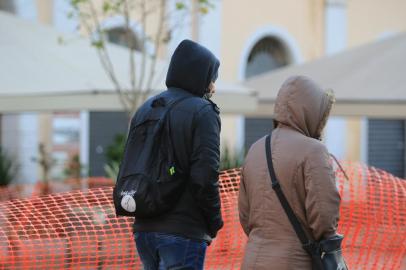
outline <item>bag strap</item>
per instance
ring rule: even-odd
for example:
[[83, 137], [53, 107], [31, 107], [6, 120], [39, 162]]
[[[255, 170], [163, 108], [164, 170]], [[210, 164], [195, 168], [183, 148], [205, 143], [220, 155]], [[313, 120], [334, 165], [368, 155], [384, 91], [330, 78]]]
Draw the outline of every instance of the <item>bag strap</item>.
[[189, 98], [195, 97], [193, 96], [185, 96], [187, 97], [183, 97], [177, 100], [176, 100], [169, 105], [165, 116], [167, 115], [168, 119], [167, 120], [167, 133], [169, 146], [169, 150], [172, 151], [173, 151], [174, 158], [177, 159], [175, 150], [173, 146], [174, 145], [172, 139], [171, 132], [170, 110], [180, 103], [181, 102]]
[[271, 183], [272, 188], [276, 193], [278, 198], [292, 225], [294, 229], [296, 234], [300, 240], [304, 248], [305, 247], [313, 244], [306, 235], [298, 219], [294, 213], [282, 190], [279, 182], [276, 176], [275, 171], [273, 165], [271, 150], [271, 137], [269, 134], [266, 138], [265, 148], [267, 160], [269, 173], [271, 177]]
[[171, 134], [170, 119], [170, 113], [169, 113], [171, 109], [172, 109], [181, 102], [187, 99], [194, 97], [195, 96], [187, 96], [178, 99], [169, 104], [167, 109], [165, 113], [165, 118], [167, 115], [168, 119], [168, 129], [169, 135]]
[[195, 97], [193, 96], [185, 96], [187, 97], [183, 97], [171, 102], [172, 103], [169, 103], [168, 107], [165, 113], [167, 114], [172, 109], [181, 102], [189, 98]]

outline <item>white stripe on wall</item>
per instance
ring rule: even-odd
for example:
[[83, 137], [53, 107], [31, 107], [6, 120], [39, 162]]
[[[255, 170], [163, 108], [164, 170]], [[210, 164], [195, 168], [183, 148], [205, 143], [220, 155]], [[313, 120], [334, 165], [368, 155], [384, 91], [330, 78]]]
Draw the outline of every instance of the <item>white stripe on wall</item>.
[[222, 21], [221, 19], [222, 9], [222, 1], [214, 1], [214, 8], [209, 10], [209, 13], [205, 15], [200, 14], [199, 29], [199, 43], [206, 47], [216, 55], [221, 60], [221, 54], [220, 56], [221, 49], [221, 45], [222, 37], [221, 33], [222, 29], [221, 25]]
[[89, 150], [90, 152], [89, 145], [90, 140], [89, 131], [89, 124], [90, 126], [89, 117], [89, 112], [87, 111], [81, 111], [80, 116], [80, 160], [81, 164], [85, 167], [85, 171], [88, 172], [89, 166]]
[[[347, 44], [347, 13], [346, 0], [326, 0], [325, 13], [325, 53], [327, 55], [336, 53], [346, 48]], [[346, 150], [346, 139], [347, 127], [345, 117], [330, 117], [325, 130], [325, 140], [328, 150], [338, 158], [340, 159], [345, 158]]]

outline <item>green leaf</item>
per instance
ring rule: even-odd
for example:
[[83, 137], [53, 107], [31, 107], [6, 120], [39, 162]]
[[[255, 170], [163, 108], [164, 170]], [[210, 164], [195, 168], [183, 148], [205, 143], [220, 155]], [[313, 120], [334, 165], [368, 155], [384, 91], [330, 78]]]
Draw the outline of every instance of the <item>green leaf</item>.
[[64, 40], [63, 36], [58, 36], [57, 41], [59, 45], [64, 45], [65, 44], [65, 40]]
[[112, 8], [112, 7], [109, 2], [104, 2], [103, 5], [103, 11], [104, 13], [108, 13]]
[[200, 13], [205, 15], [208, 14], [209, 10], [207, 7], [200, 7], [199, 10]]
[[78, 8], [78, 7], [80, 4], [85, 2], [89, 0], [71, 0], [70, 2], [73, 7]]
[[7, 153], [3, 150], [1, 146], [0, 147], [0, 187], [5, 186], [11, 183], [17, 174], [17, 172], [18, 168], [13, 159], [9, 157]]
[[209, 9], [210, 7], [211, 9], [215, 8], [215, 6], [211, 1], [207, 0], [199, 0], [199, 2], [198, 2], [201, 7], [205, 7]]
[[186, 8], [185, 4], [181, 2], [177, 2], [176, 5], [176, 9], [178, 10], [182, 10]]
[[106, 158], [108, 162], [113, 161], [119, 162], [120, 163], [124, 154], [126, 140], [127, 138], [126, 134], [118, 133], [120, 134], [116, 134], [112, 143], [112, 144], [107, 147], [106, 156]]
[[119, 162], [112, 161], [111, 163], [107, 164], [104, 165], [104, 170], [107, 177], [115, 181], [117, 181], [116, 180], [118, 176], [120, 164]]
[[67, 17], [68, 19], [72, 19], [74, 15], [74, 13], [75, 12], [71, 11], [67, 13]]
[[94, 40], [96, 41], [92, 41], [91, 45], [96, 48], [99, 49], [103, 49], [104, 47], [104, 41], [102, 40]]
[[171, 32], [172, 31], [167, 31], [163, 37], [162, 40], [163, 43], [166, 44], [170, 41], [172, 37]]
[[120, 10], [124, 3], [124, 1], [120, 1], [116, 3], [111, 6], [111, 10], [117, 13], [118, 12], [120, 12]]

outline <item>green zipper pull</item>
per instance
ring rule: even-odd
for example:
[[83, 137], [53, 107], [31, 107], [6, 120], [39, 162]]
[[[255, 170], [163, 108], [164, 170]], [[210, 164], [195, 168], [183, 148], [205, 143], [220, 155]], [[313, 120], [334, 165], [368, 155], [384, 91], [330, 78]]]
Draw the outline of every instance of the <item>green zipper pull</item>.
[[175, 173], [175, 167], [173, 166], [169, 168], [169, 173], [172, 177]]

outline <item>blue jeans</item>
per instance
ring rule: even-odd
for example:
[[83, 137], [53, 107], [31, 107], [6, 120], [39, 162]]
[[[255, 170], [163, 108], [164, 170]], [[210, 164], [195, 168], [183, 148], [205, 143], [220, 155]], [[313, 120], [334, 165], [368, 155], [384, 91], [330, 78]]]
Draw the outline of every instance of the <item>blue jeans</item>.
[[135, 232], [134, 236], [138, 253], [145, 270], [201, 270], [203, 269], [207, 243], [171, 234], [152, 232]]

